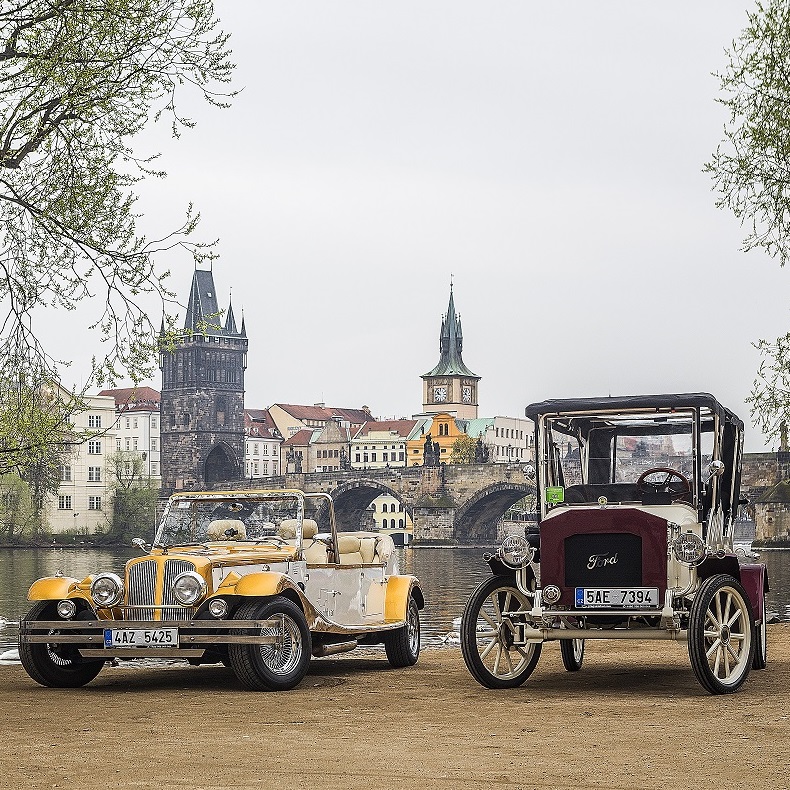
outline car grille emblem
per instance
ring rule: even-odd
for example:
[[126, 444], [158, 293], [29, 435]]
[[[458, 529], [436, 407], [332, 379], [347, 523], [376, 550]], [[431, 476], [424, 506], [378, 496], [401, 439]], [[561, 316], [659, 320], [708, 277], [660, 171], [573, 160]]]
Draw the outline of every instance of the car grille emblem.
[[588, 570], [599, 569], [608, 566], [616, 565], [618, 561], [618, 557], [617, 553], [613, 554], [606, 553], [604, 554], [594, 554], [590, 555], [586, 566]]

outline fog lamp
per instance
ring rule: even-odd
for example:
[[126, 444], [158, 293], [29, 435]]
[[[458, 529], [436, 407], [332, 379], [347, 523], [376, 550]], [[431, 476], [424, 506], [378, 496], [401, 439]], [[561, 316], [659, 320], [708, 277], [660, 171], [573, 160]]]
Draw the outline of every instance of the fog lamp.
[[193, 605], [204, 595], [206, 588], [206, 583], [202, 576], [192, 570], [181, 574], [174, 579], [172, 588], [174, 596], [178, 602], [184, 605]]
[[57, 602], [56, 608], [58, 615], [63, 619], [69, 620], [73, 618], [76, 613], [77, 607], [73, 600], [65, 599]]
[[706, 555], [706, 548], [704, 543], [700, 537], [690, 531], [682, 534], [673, 541], [672, 548], [676, 558], [681, 562], [693, 565], [699, 563]]
[[509, 567], [516, 568], [520, 567], [526, 562], [531, 562], [534, 551], [524, 536], [512, 535], [505, 538], [498, 550], [498, 554], [502, 562]]
[[96, 604], [103, 607], [110, 607], [115, 605], [121, 600], [123, 593], [123, 582], [116, 574], [110, 573], [101, 573], [95, 577], [91, 584], [91, 595]]
[[544, 587], [542, 591], [542, 598], [545, 603], [554, 604], [558, 602], [561, 596], [561, 590], [557, 585], [549, 584]]
[[220, 619], [226, 616], [228, 609], [228, 604], [226, 600], [222, 598], [214, 598], [209, 602], [208, 607], [210, 614], [216, 618]]

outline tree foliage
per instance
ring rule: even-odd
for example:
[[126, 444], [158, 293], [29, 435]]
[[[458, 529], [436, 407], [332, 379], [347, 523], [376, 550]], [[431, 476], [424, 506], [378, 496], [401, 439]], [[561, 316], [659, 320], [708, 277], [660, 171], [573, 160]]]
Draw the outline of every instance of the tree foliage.
[[123, 451], [117, 451], [109, 457], [108, 473], [112, 482], [112, 503], [113, 511], [112, 524], [108, 534], [111, 539], [124, 542], [134, 537], [152, 537], [154, 527], [158, 490], [145, 473], [145, 462], [138, 453]]
[[475, 452], [476, 440], [464, 434], [455, 439], [452, 446], [451, 457], [450, 462], [454, 464], [472, 464], [475, 459]]
[[33, 511], [29, 486], [13, 472], [0, 476], [0, 534], [3, 542], [14, 543], [31, 531], [33, 527]]
[[784, 0], [758, 0], [754, 11], [748, 13], [748, 24], [727, 52], [728, 66], [717, 75], [723, 96], [718, 100], [729, 110], [729, 120], [725, 126], [723, 140], [705, 169], [713, 178], [715, 190], [718, 194], [717, 205], [732, 210], [747, 232], [742, 245], [745, 251], [760, 247], [784, 265], [790, 256], [790, 5]]
[[[152, 120], [166, 119], [175, 137], [195, 123], [179, 112], [176, 101], [186, 87], [221, 107], [231, 93], [223, 93], [233, 73], [227, 35], [220, 31], [211, 0], [7, 0], [0, 5], [0, 375], [14, 372], [12, 387], [0, 390], [0, 431], [15, 421], [36, 399], [28, 396], [49, 388], [60, 379], [59, 365], [44, 346], [36, 324], [43, 310], [74, 310], [84, 300], [94, 299], [104, 310], [93, 325], [103, 352], [94, 358], [90, 384], [112, 383], [122, 376], [138, 382], [152, 373], [158, 336], [145, 299], [158, 298], [165, 314], [172, 300], [160, 260], [163, 253], [178, 247], [189, 251], [197, 262], [213, 255], [211, 247], [193, 240], [199, 217], [190, 206], [181, 225], [163, 238], [150, 240], [138, 230], [133, 187], [147, 176], [164, 176], [155, 166], [155, 155], [140, 156], [130, 142]], [[50, 405], [56, 422], [65, 426], [76, 403], [63, 399]], [[37, 446], [48, 433], [32, 431], [11, 443], [12, 451]]]

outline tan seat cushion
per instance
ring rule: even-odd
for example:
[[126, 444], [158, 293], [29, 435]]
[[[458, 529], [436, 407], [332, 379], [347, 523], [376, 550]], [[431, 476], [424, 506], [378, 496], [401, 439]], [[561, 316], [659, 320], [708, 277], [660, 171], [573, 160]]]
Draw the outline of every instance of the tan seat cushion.
[[[218, 519], [209, 523], [207, 530], [207, 538], [212, 541], [229, 540], [242, 540], [246, 539], [246, 529], [244, 524], [241, 520], [235, 519]], [[234, 530], [236, 534], [230, 535], [224, 534], [229, 530]]]
[[321, 541], [311, 540], [306, 540], [303, 549], [303, 556], [305, 561], [309, 564], [327, 564], [328, 560], [327, 545]]
[[358, 553], [360, 550], [360, 538], [354, 535], [339, 533], [337, 539], [338, 550], [341, 555], [351, 553]]
[[[284, 539], [288, 540], [296, 538], [296, 532], [298, 524], [298, 519], [283, 519], [278, 529], [278, 536]], [[313, 538], [318, 532], [318, 527], [316, 521], [312, 519], [304, 519], [302, 526], [303, 539]]]
[[340, 565], [362, 565], [364, 561], [361, 552], [350, 552], [352, 553], [340, 554]]
[[360, 539], [360, 553], [365, 564], [371, 564], [375, 562], [376, 537], [365, 537]]

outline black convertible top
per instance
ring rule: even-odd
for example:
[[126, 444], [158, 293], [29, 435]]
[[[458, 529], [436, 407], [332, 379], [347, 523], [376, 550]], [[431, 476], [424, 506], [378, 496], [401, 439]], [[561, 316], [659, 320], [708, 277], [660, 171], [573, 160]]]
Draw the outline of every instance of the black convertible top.
[[738, 416], [723, 406], [710, 393], [689, 393], [681, 394], [647, 395], [566, 399], [554, 399], [531, 404], [525, 410], [526, 416], [534, 421], [541, 415], [572, 412], [592, 412], [606, 410], [665, 410], [694, 408], [699, 407], [708, 409], [723, 419], [743, 429], [743, 422]]

